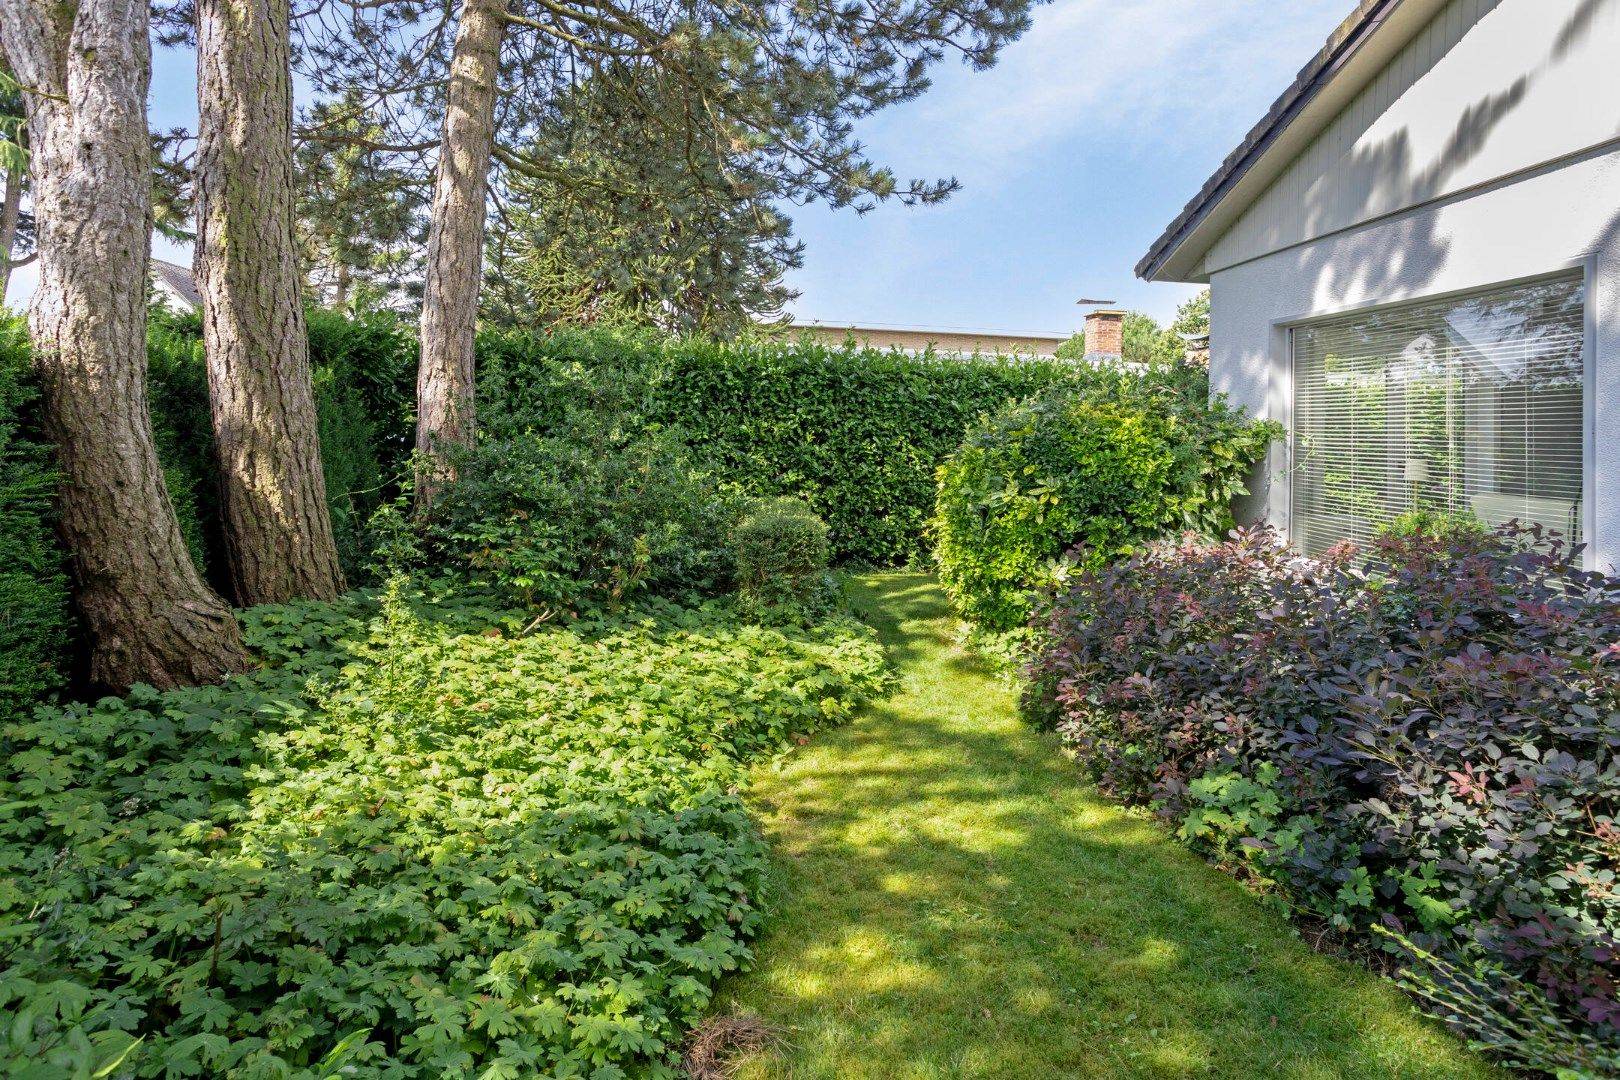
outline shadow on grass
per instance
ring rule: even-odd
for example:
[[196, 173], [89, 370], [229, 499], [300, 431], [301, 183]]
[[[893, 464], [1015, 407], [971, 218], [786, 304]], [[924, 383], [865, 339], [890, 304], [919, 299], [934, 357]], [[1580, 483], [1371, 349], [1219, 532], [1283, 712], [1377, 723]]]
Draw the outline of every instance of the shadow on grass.
[[1123, 1077], [1127, 1076], [1484, 1077], [1493, 1072], [1437, 1026], [1420, 1019], [1395, 989], [1348, 965], [1310, 953], [1275, 913], [1144, 821], [1095, 797], [1051, 739], [1032, 732], [1013, 715], [1012, 692], [950, 642], [951, 616], [943, 596], [927, 577], [866, 578], [852, 586], [852, 601], [875, 625], [901, 676], [901, 689], [850, 726], [823, 736], [778, 772], [760, 775], [754, 797], [779, 858], [771, 927], [755, 948], [761, 968], [722, 986], [718, 1002], [757, 1012], [786, 1030], [788, 1048], [748, 1062], [743, 1077]]

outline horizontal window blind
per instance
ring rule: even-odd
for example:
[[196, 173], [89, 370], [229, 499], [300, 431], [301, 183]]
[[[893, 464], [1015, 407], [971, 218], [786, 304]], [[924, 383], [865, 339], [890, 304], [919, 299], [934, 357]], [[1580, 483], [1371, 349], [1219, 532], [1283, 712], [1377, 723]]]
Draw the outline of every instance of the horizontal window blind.
[[1460, 297], [1367, 310], [1303, 325], [1292, 330], [1293, 396], [1292, 536], [1297, 547], [1313, 555], [1345, 539], [1365, 544], [1398, 514], [1417, 509], [1470, 514], [1493, 526], [1515, 519], [1557, 531], [1573, 544], [1582, 542], [1584, 346], [1584, 285], [1579, 276], [1488, 290]]

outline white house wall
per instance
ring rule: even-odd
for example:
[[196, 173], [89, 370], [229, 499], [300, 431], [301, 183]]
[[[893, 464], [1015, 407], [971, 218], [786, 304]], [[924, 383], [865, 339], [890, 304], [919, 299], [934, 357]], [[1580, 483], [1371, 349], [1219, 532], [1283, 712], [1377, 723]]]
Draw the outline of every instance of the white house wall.
[[1620, 130], [1620, 0], [1451, 0], [1289, 167], [1206, 254], [1205, 269], [1213, 273], [1280, 250], [1473, 188], [1614, 140]]
[[[1588, 518], [1594, 564], [1604, 568], [1620, 564], [1620, 379], [1620, 147], [1620, 143], [1500, 183], [1257, 258], [1215, 273], [1213, 280], [1211, 384], [1257, 414], [1288, 422], [1291, 392], [1287, 326], [1304, 319], [1369, 306], [1457, 292], [1577, 268], [1587, 273], [1589, 439], [1586, 474]], [[1277, 452], [1239, 516], [1253, 517], [1262, 512], [1287, 529], [1288, 485], [1285, 454]], [[1604, 110], [1615, 116], [1612, 100]]]

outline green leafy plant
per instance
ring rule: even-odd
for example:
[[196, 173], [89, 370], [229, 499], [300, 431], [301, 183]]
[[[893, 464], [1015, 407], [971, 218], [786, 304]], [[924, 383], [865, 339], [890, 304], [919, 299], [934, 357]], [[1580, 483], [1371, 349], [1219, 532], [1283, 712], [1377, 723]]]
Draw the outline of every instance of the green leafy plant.
[[541, 432], [579, 402], [609, 409], [624, 422], [676, 431], [687, 446], [736, 488], [754, 497], [794, 496], [808, 503], [829, 525], [832, 562], [893, 566], [921, 562], [927, 558], [926, 522], [934, 502], [934, 469], [961, 443], [964, 430], [981, 414], [1052, 385], [1091, 378], [1089, 367], [1027, 358], [914, 356], [850, 346], [838, 348], [808, 340], [748, 339], [724, 343], [643, 333], [560, 331], [484, 335], [480, 340], [480, 409], [522, 418]]
[[[314, 393], [328, 503], [342, 566], [352, 582], [367, 580], [370, 545], [366, 530], [370, 516], [396, 493], [413, 445], [414, 380], [416, 347], [412, 335], [388, 312], [351, 319], [319, 308], [307, 311]], [[153, 310], [148, 333], [149, 387], [154, 430], [170, 493], [195, 561], [214, 572], [219, 560], [212, 429], [199, 316]]]
[[65, 557], [51, 530], [56, 479], [48, 459], [48, 448], [29, 436], [30, 427], [26, 415], [35, 399], [22, 320], [0, 316], [0, 716], [23, 710], [40, 695], [61, 683], [69, 628]]
[[685, 606], [655, 600], [525, 634], [529, 613], [502, 609], [483, 593], [394, 582], [382, 593], [247, 611], [245, 635], [266, 666], [222, 685], [161, 694], [150, 690], [8, 718], [0, 732], [6, 760], [0, 807], [0, 1010], [13, 1020], [0, 1043], [0, 1070], [14, 1075], [271, 1076], [675, 1076], [678, 1041], [708, 1003], [717, 977], [750, 962], [748, 942], [760, 924], [766, 852], [737, 794], [749, 760], [791, 746], [796, 735], [842, 719], [880, 682], [881, 656], [866, 629], [839, 620], [790, 631], [745, 624], [726, 603]]
[[981, 420], [938, 472], [938, 493], [932, 529], [941, 577], [963, 617], [990, 631], [1010, 631], [1027, 621], [1032, 590], [1066, 572], [1063, 557], [1074, 548], [1085, 565], [1095, 566], [1129, 552], [1136, 543], [1182, 528], [1216, 535], [1231, 527], [1230, 499], [1246, 491], [1242, 482], [1278, 432], [1274, 424], [1250, 422], [1220, 400], [1209, 401], [1203, 372], [1181, 366], [1141, 373], [1099, 370], [1085, 386], [1060, 386]]
[[[421, 530], [429, 563], [463, 568], [476, 578], [501, 587], [526, 606], [560, 612], [587, 603], [619, 603], [646, 591], [717, 593], [730, 584], [727, 534], [736, 500], [722, 491], [712, 470], [694, 457], [675, 432], [618, 422], [610, 412], [578, 409], [544, 429], [520, 428], [521, 418], [495, 415], [478, 445], [455, 456], [457, 478], [436, 501]], [[486, 418], [498, 411], [486, 405]]]
[[1380, 535], [1397, 538], [1428, 538], [1440, 540], [1488, 537], [1490, 529], [1471, 513], [1428, 509], [1417, 509], [1402, 513], [1392, 519], [1379, 531]]

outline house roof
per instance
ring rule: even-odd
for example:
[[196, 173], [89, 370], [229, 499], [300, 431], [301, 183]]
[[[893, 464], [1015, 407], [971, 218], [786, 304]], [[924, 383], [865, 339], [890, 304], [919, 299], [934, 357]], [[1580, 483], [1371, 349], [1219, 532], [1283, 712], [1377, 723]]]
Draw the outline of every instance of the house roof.
[[971, 328], [935, 328], [815, 322], [794, 322], [790, 328], [794, 333], [807, 333], [819, 340], [837, 345], [850, 338], [877, 348], [896, 348], [920, 351], [931, 346], [942, 352], [1017, 352], [1051, 356], [1071, 335], [1037, 332], [1022, 333], [1002, 330], [975, 330]]
[[161, 260], [151, 259], [150, 271], [156, 283], [167, 289], [179, 299], [194, 308], [201, 306], [202, 300], [200, 293], [197, 289], [190, 268]]
[[1136, 265], [1136, 275], [1147, 280], [1204, 280], [1201, 264], [1204, 253], [1232, 221], [1337, 113], [1351, 95], [1365, 85], [1397, 49], [1406, 43], [1442, 5], [1445, 0], [1361, 0], [1263, 117], [1231, 153]]

